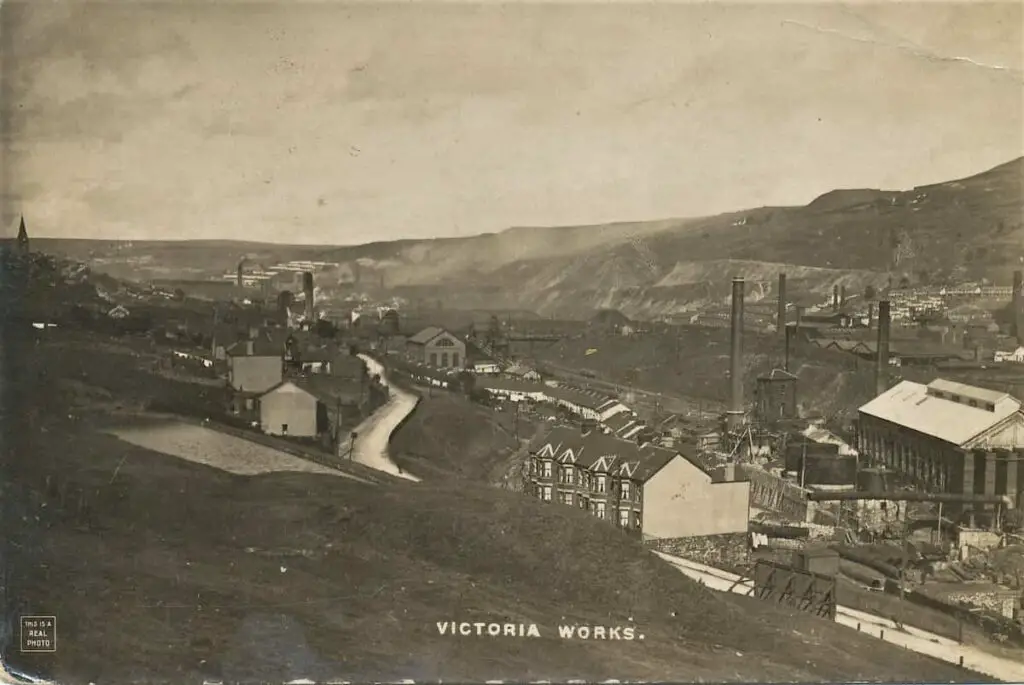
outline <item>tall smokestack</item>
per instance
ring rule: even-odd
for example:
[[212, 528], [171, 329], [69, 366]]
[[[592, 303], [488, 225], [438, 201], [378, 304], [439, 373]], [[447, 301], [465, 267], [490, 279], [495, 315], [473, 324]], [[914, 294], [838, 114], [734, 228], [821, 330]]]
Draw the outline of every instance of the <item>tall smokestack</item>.
[[729, 409], [727, 413], [727, 425], [730, 430], [737, 430], [743, 423], [743, 396], [742, 345], [745, 285], [744, 279], [740, 277], [734, 277], [732, 284], [731, 337], [730, 366], [730, 386]]
[[1024, 345], [1024, 271], [1016, 270], [1013, 275], [1013, 287], [1011, 303], [1012, 313], [1011, 323], [1012, 329], [1012, 335], [1016, 337], [1019, 344]]
[[310, 272], [303, 272], [303, 289], [305, 297], [305, 316], [308, 321], [312, 321], [314, 317], [314, 295], [313, 274]]
[[888, 391], [890, 330], [890, 302], [886, 300], [879, 301], [878, 321], [877, 365], [876, 372], [876, 396]]
[[868, 318], [867, 327], [870, 329], [874, 327], [875, 309], [875, 304], [873, 303], [869, 303], [868, 312]]
[[778, 289], [777, 329], [780, 335], [786, 336], [786, 306], [787, 302], [786, 291], [786, 273], [779, 274]]
[[240, 288], [244, 286], [243, 270], [243, 266], [245, 262], [244, 258], [239, 261], [236, 267], [236, 286]]
[[834, 284], [833, 290], [832, 305], [833, 311], [837, 311], [839, 307], [839, 286]]
[[788, 326], [784, 326], [784, 364], [783, 369], [787, 372], [789, 372], [790, 360], [791, 336], [792, 336], [793, 327]]
[[845, 284], [840, 286], [839, 301], [839, 306], [841, 307], [845, 306], [847, 297], [846, 288]]

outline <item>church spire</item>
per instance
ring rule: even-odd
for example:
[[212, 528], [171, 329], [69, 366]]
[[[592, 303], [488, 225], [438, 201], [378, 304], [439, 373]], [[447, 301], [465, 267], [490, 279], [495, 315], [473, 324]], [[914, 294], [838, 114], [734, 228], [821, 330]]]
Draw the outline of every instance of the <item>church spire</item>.
[[21, 215], [17, 240], [17, 245], [20, 250], [27, 252], [29, 245], [29, 240], [24, 219]]

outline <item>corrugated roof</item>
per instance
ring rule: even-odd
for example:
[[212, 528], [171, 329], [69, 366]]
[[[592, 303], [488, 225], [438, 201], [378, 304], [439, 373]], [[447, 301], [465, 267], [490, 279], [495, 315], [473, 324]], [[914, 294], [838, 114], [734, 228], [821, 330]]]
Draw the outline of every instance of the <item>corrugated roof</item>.
[[[1020, 402], [1008, 396], [995, 403], [995, 411], [990, 411], [928, 394], [928, 386], [910, 381], [903, 381], [861, 407], [859, 412], [884, 420], [962, 447], [973, 438], [995, 426], [1020, 410]], [[952, 385], [968, 388], [976, 392], [991, 392], [957, 383]]]

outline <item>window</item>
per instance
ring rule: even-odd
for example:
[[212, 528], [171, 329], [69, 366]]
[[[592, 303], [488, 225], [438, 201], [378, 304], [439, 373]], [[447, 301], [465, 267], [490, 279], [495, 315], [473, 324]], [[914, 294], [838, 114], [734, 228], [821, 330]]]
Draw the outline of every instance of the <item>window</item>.
[[629, 522], [630, 514], [629, 510], [624, 509], [619, 511], [619, 523], [621, 527], [625, 528], [629, 526]]
[[635, 500], [639, 503], [642, 499], [642, 490], [640, 485], [638, 485], [634, 488], [635, 494]]
[[638, 512], [634, 517], [634, 528], [639, 530], [642, 527], [640, 517]]
[[254, 408], [254, 400], [251, 398], [247, 398], [245, 401], [245, 408], [248, 410], [253, 410]]
[[572, 504], [572, 493], [561, 493], [561, 500], [563, 504], [571, 506]]
[[542, 499], [545, 501], [551, 501], [552, 490], [551, 486], [543, 486]]
[[552, 478], [552, 464], [549, 460], [543, 463], [543, 477], [548, 478]]
[[441, 352], [441, 366], [445, 368], [449, 367], [448, 366], [448, 354], [447, 352], [443, 352], [442, 354]]
[[527, 475], [534, 475], [536, 470], [535, 460], [532, 459], [527, 462]]
[[974, 407], [976, 408], [978, 405], [977, 401], [972, 399], [970, 400], [969, 401], [969, 406]]
[[432, 352], [431, 354], [430, 352], [430, 365], [436, 367], [437, 365], [437, 353]]
[[435, 344], [435, 346], [440, 347], [454, 347], [455, 343], [450, 339], [446, 337], [442, 337], [442, 338], [438, 340]]
[[288, 424], [282, 424], [281, 429], [281, 433], [283, 434], [287, 434], [288, 430]]
[[563, 469], [562, 476], [562, 482], [568, 484], [574, 484], [574, 470], [572, 466], [568, 466]]
[[452, 355], [452, 367], [458, 368], [459, 366], [459, 353], [457, 352], [453, 352]]
[[597, 502], [595, 509], [595, 515], [599, 518], [605, 518], [605, 502]]
[[598, 475], [597, 478], [597, 489], [596, 487], [598, 493], [606, 493], [606, 475]]
[[578, 497], [577, 499], [579, 508], [584, 509], [587, 507], [587, 503], [585, 499], [582, 497]]
[[620, 488], [620, 494], [623, 499], [629, 499], [631, 494], [631, 488], [630, 490], [631, 483], [628, 481], [622, 481]]

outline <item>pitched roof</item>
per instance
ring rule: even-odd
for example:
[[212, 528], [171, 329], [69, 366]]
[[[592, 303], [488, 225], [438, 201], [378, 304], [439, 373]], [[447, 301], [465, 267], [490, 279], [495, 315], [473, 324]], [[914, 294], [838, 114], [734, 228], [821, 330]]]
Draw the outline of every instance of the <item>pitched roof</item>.
[[558, 400], [566, 401], [581, 407], [596, 410], [607, 402], [609, 398], [605, 395], [594, 391], [586, 391], [563, 387], [548, 388], [547, 394], [551, 397]]
[[630, 413], [624, 412], [612, 416], [602, 423], [614, 432], [624, 428], [635, 420]]
[[445, 332], [442, 328], [434, 326], [428, 326], [409, 338], [408, 338], [407, 342], [418, 344], [427, 344], [442, 333]]
[[633, 442], [593, 432], [585, 435], [571, 428], [559, 427], [552, 430], [538, 446], [535, 452], [548, 455], [564, 463], [573, 463], [583, 468], [622, 475], [642, 482], [646, 481], [677, 456], [681, 456], [705, 473], [703, 465], [676, 451], [652, 445], [640, 446]]
[[512, 379], [490, 378], [481, 378], [476, 383], [477, 387], [487, 389], [534, 393], [545, 392], [548, 388], [544, 384], [537, 382], [523, 381]]
[[[283, 349], [278, 345], [263, 337], [251, 341], [245, 340], [238, 341], [226, 348], [226, 354], [230, 356], [240, 357], [249, 356], [283, 356]], [[250, 355], [248, 351], [248, 343], [252, 341], [253, 351]]]
[[[928, 386], [910, 381], [903, 381], [861, 407], [860, 412], [939, 439], [958, 446], [964, 446], [976, 437], [1020, 411], [1022, 403], [1005, 393], [999, 393], [939, 379]], [[992, 403], [993, 410], [969, 406], [969, 400]], [[949, 399], [950, 395], [961, 397], [968, 401]], [[945, 397], [935, 394], [944, 393]]]
[[316, 376], [314, 377], [303, 377], [286, 379], [261, 394], [261, 397], [273, 392], [279, 391], [286, 386], [293, 386], [310, 395], [329, 407], [334, 407], [337, 403], [346, 404], [358, 402], [362, 394], [361, 386], [343, 381], [327, 376]]

